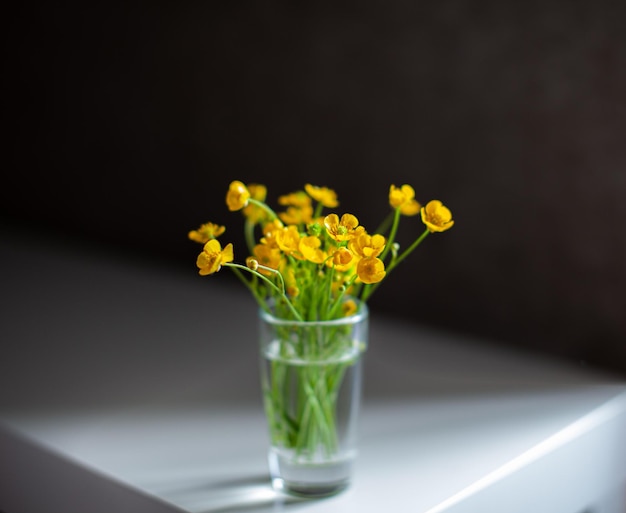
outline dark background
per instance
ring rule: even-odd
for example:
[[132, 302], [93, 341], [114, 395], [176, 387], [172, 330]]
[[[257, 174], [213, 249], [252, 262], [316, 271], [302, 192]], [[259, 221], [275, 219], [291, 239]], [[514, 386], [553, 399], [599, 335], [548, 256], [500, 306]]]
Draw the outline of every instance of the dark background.
[[[266, 183], [270, 202], [308, 182], [336, 189], [341, 203], [337, 213], [354, 212], [365, 226], [372, 229], [386, 213], [389, 184], [412, 184], [420, 201], [438, 198], [452, 209], [456, 223], [451, 231], [433, 236], [371, 297], [371, 310], [399, 316], [585, 365], [626, 374], [626, 3], [605, 1], [479, 2], [451, 0], [422, 2], [317, 3], [309, 6], [286, 3], [184, 2], [114, 5], [99, 3], [75, 6], [29, 4], [5, 19], [4, 70], [5, 155], [0, 193], [3, 224], [32, 240], [53, 241], [122, 252], [143, 262], [164, 264], [194, 275], [199, 246], [187, 240], [187, 231], [208, 220], [229, 226], [222, 241], [234, 241], [237, 260], [244, 261], [240, 213], [228, 213], [223, 200], [230, 180]], [[400, 239], [406, 246], [423, 228], [418, 218], [406, 219]], [[234, 281], [232, 275], [221, 273], [203, 280]], [[43, 243], [41, 272], [48, 272]]]

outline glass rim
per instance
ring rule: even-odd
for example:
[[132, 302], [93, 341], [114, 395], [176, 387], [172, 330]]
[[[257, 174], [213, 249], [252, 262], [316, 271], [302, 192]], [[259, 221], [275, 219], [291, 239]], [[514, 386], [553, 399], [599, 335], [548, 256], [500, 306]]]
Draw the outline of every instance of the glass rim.
[[259, 316], [265, 321], [273, 325], [288, 326], [338, 326], [355, 324], [369, 318], [369, 310], [366, 303], [354, 298], [346, 298], [355, 300], [359, 306], [357, 313], [344, 317], [328, 320], [302, 321], [295, 319], [286, 319], [275, 316], [262, 308], [259, 308]]

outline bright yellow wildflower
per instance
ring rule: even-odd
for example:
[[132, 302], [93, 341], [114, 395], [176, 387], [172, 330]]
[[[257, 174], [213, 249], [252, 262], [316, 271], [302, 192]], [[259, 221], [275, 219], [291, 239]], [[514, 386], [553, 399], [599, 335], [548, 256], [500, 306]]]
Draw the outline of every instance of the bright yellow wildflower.
[[227, 193], [226, 200], [227, 205], [230, 211], [236, 211], [240, 210], [246, 206], [251, 195], [248, 189], [242, 182], [238, 181], [233, 181], [230, 185]]
[[326, 254], [320, 248], [322, 244], [318, 236], [307, 236], [300, 238], [299, 244], [299, 250], [303, 257], [307, 260], [317, 264], [323, 263], [326, 258]]
[[329, 258], [326, 262], [329, 267], [334, 267], [335, 270], [342, 272], [344, 272], [354, 265], [356, 259], [352, 252], [348, 249], [344, 247], [337, 248], [331, 249], [330, 254], [333, 258]]
[[[257, 268], [259, 264], [272, 269], [278, 269], [281, 261], [281, 253], [279, 249], [265, 244], [257, 244], [253, 249], [254, 258], [257, 262]], [[263, 274], [268, 275], [272, 272], [261, 269], [258, 269]]]
[[441, 201], [437, 200], [431, 200], [426, 206], [421, 209], [421, 217], [423, 222], [427, 227], [430, 232], [442, 232], [451, 228], [454, 223], [451, 212], [448, 208], [443, 205]]
[[405, 184], [399, 188], [393, 185], [390, 186], [389, 197], [389, 202], [392, 208], [400, 208], [401, 215], [412, 216], [419, 213], [421, 206], [415, 199], [415, 193], [413, 188], [409, 185]]
[[263, 224], [262, 229], [263, 235], [267, 235], [275, 231], [277, 231], [283, 228], [284, 224], [278, 219], [273, 220]]
[[283, 272], [287, 294], [291, 297], [296, 297], [300, 294], [300, 290], [298, 286], [298, 281], [296, 277], [295, 270], [292, 266], [286, 268]]
[[345, 317], [348, 317], [355, 314], [357, 311], [357, 305], [355, 301], [351, 299], [346, 301], [341, 305], [342, 307], [342, 311]]
[[367, 257], [362, 259], [358, 262], [356, 271], [359, 279], [364, 283], [369, 284], [380, 282], [385, 277], [386, 273], [384, 263], [379, 259], [375, 257]]
[[269, 247], [278, 249], [279, 248], [276, 235], [279, 232], [275, 231], [271, 231], [273, 232], [268, 232], [268, 234], [260, 239], [260, 243]]
[[313, 213], [312, 200], [304, 191], [299, 191], [281, 196], [277, 199], [279, 204], [287, 207], [286, 211], [278, 214], [281, 220], [287, 224], [307, 224], [312, 222]]
[[188, 233], [188, 238], [193, 241], [204, 244], [209, 240], [214, 239], [220, 236], [225, 231], [225, 227], [209, 222], [208, 223], [202, 224], [197, 230], [193, 230]]
[[278, 203], [283, 206], [292, 206], [301, 208], [307, 206], [311, 206], [312, 202], [310, 197], [302, 191], [298, 191], [285, 195], [281, 195], [278, 199]]
[[294, 256], [301, 259], [301, 254], [299, 253], [300, 233], [295, 225], [290, 225], [275, 233], [275, 239], [278, 246], [285, 254]]
[[305, 190], [312, 198], [320, 203], [324, 206], [330, 208], [334, 208], [339, 205], [335, 191], [326, 187], [320, 187], [309, 184], [305, 184]]
[[350, 249], [356, 254], [362, 257], [376, 257], [381, 254], [385, 247], [386, 241], [384, 236], [378, 234], [370, 235], [364, 232], [350, 240], [349, 245]]
[[351, 263], [354, 257], [351, 251], [344, 247], [340, 247], [333, 255], [333, 263], [336, 265], [345, 266]]
[[276, 234], [284, 228], [283, 223], [278, 219], [274, 219], [273, 221], [265, 223], [262, 228], [263, 236], [260, 240], [260, 242], [269, 246], [278, 248], [278, 245], [276, 241]]
[[233, 252], [233, 245], [230, 243], [222, 250], [221, 246], [218, 240], [212, 239], [205, 244], [202, 252], [197, 258], [197, 262], [196, 262], [200, 275], [207, 275], [212, 274], [220, 270], [222, 264], [232, 262], [234, 257]]
[[[243, 213], [251, 222], [256, 223], [260, 222], [267, 218], [267, 212], [263, 209], [253, 204], [249, 204], [243, 208]], [[248, 184], [247, 188], [250, 194], [250, 197], [261, 202], [265, 202], [267, 193], [267, 187], [261, 184]]]
[[287, 210], [278, 214], [280, 219], [287, 224], [307, 224], [313, 221], [313, 207], [310, 205], [306, 205], [301, 207], [291, 206], [287, 207]]
[[324, 224], [329, 235], [337, 242], [344, 242], [349, 240], [355, 236], [355, 231], [357, 228], [359, 223], [357, 218], [351, 214], [343, 214], [340, 220], [338, 215], [333, 213], [324, 218]]

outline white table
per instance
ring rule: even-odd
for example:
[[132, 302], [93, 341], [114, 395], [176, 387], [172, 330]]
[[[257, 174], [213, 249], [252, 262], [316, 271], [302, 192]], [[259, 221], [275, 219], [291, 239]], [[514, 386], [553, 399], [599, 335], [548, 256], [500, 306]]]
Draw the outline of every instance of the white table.
[[372, 314], [370, 346], [366, 357], [364, 403], [360, 426], [360, 453], [353, 485], [342, 495], [322, 500], [306, 501], [278, 495], [271, 490], [266, 463], [267, 439], [258, 384], [255, 308], [248, 294], [217, 276], [199, 279], [194, 273], [182, 276], [148, 263], [51, 247], [5, 238], [0, 256], [3, 272], [0, 378], [0, 510], [7, 513], [56, 512], [188, 512], [251, 511], [472, 513], [476, 512], [591, 513], [626, 513], [626, 383], [607, 375], [415, 324]]

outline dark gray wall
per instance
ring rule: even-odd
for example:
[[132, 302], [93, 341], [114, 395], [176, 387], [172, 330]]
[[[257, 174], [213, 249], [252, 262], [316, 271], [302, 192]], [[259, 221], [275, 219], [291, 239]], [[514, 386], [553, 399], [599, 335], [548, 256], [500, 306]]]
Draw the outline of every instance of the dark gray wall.
[[[197, 246], [185, 239], [188, 230], [207, 220], [229, 224], [229, 239], [240, 242], [239, 216], [225, 212], [224, 193], [231, 179], [268, 184], [271, 200], [308, 182], [334, 187], [343, 202], [339, 210], [354, 213], [372, 228], [386, 212], [389, 184], [412, 183], [420, 200], [439, 198], [451, 207], [457, 224], [450, 232], [428, 238], [422, 248], [372, 297], [372, 308], [486, 338], [498, 344], [511, 344], [626, 374], [626, 4], [617, 1], [469, 2], [453, 0], [433, 2], [361, 2], [352, 7], [269, 3], [179, 2], [122, 7], [100, 4], [69, 7], [30, 4], [6, 20], [4, 72], [6, 126], [10, 132], [0, 195], [4, 221], [21, 225], [36, 238], [41, 231], [84, 243], [98, 243], [169, 263], [194, 274]], [[403, 242], [422, 229], [418, 219], [406, 222]]]

